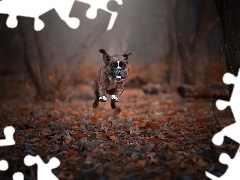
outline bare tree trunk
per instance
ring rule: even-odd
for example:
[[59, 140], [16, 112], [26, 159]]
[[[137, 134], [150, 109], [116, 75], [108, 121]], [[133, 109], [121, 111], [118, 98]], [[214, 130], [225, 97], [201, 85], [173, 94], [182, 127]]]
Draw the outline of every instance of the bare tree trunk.
[[[175, 27], [177, 35], [177, 46], [181, 61], [182, 72], [183, 78], [183, 83], [187, 84], [191, 84], [191, 85], [195, 84], [195, 70], [193, 62], [191, 60], [190, 55], [188, 50], [190, 46], [189, 41], [188, 39], [184, 39], [182, 34], [183, 31], [184, 33], [182, 25], [178, 24], [178, 14], [184, 17], [179, 19], [184, 19], [186, 15], [187, 2], [186, 0], [180, 3], [178, 0], [175, 11], [177, 13], [179, 8], [182, 11], [176, 14], [175, 12]], [[181, 5], [181, 8], [178, 7]]]
[[169, 68], [169, 82], [170, 86], [175, 87], [181, 84], [181, 61], [180, 61], [178, 52], [177, 47], [177, 41], [175, 24], [174, 17], [175, 17], [174, 14], [176, 4], [176, 0], [169, 0], [168, 3], [168, 14], [167, 19], [168, 31], [169, 47], [169, 51], [167, 57]]
[[196, 26], [195, 37], [192, 37], [193, 42], [192, 45], [189, 50], [192, 58], [193, 58], [195, 62], [194, 65], [199, 68], [194, 69], [196, 70], [196, 74], [198, 74], [196, 77], [196, 84], [204, 84], [205, 82], [204, 71], [207, 69], [205, 69], [209, 62], [209, 59], [202, 55], [201, 49], [203, 49], [203, 46], [206, 42], [206, 36], [209, 31], [216, 26], [218, 22], [218, 18], [212, 18], [210, 15], [214, 6], [214, 1], [210, 0], [202, 0], [198, 18], [197, 24]]
[[[217, 21], [217, 19], [211, 20], [209, 22], [209, 14], [212, 10], [213, 5], [212, 7], [213, 1], [211, 0], [202, 0], [200, 9], [197, 23], [196, 28], [195, 36], [197, 40], [203, 43], [205, 42], [206, 34], [214, 25]], [[196, 40], [194, 44], [193, 42], [192, 50], [191, 50], [192, 52], [196, 50], [195, 49], [194, 47], [196, 42]]]
[[46, 45], [43, 41], [42, 39], [42, 35], [40, 33], [42, 32], [38, 32], [34, 31], [34, 37], [36, 41], [36, 45], [38, 54], [39, 55], [40, 63], [40, 80], [41, 84], [44, 84], [45, 78], [46, 80], [45, 71], [47, 67], [47, 59], [46, 55], [47, 53], [45, 51], [46, 48], [43, 47], [43, 44]]
[[201, 6], [199, 10], [196, 14], [197, 19], [197, 23], [194, 29], [190, 30], [184, 21], [188, 14], [186, 13], [188, 8], [189, 0], [184, 0], [182, 1], [177, 1], [176, 5], [175, 14], [175, 28], [177, 43], [177, 47], [180, 60], [181, 70], [181, 74], [183, 79], [183, 83], [192, 85], [197, 84], [205, 84], [205, 79], [204, 72], [208, 62], [200, 50], [201, 50], [204, 45], [206, 41], [206, 36], [209, 31], [218, 23], [217, 19], [213, 19], [210, 13], [213, 7], [213, 1], [209, 0], [205, 0], [201, 1]]
[[22, 38], [23, 57], [23, 61], [27, 70], [27, 72], [34, 85], [36, 89], [36, 97], [41, 98], [41, 99], [46, 97], [46, 92], [42, 86], [41, 85], [39, 78], [33, 68], [32, 68], [29, 56], [28, 48], [29, 46], [29, 40], [28, 33], [29, 35], [28, 28], [28, 23], [26, 20], [26, 24], [25, 22], [23, 26], [23, 22], [19, 23], [19, 32]]
[[59, 91], [56, 90], [56, 85], [57, 80], [56, 80], [58, 75], [60, 76], [60, 74], [57, 74], [56, 73], [54, 77], [54, 70], [56, 67], [57, 66], [53, 63], [51, 57], [50, 59], [50, 54], [48, 44], [48, 42], [45, 36], [44, 35], [43, 31], [37, 32], [38, 31], [34, 31], [34, 38], [37, 52], [39, 59], [40, 77], [39, 76], [40, 83], [45, 89], [45, 91], [53, 96], [57, 96], [59, 95]]

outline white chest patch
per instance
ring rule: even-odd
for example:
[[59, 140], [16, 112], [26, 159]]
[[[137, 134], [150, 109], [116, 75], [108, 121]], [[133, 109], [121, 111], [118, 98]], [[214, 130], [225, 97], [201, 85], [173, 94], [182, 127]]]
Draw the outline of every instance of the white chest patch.
[[107, 90], [110, 90], [116, 88], [117, 84], [116, 81], [115, 81], [111, 79], [110, 78], [110, 82], [108, 86]]

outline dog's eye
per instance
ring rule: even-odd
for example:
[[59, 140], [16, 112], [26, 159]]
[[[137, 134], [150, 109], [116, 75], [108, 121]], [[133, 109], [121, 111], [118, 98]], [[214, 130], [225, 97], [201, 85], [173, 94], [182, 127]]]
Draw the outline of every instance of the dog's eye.
[[121, 68], [125, 69], [126, 65], [124, 62], [120, 62], [119, 65]]
[[115, 61], [112, 65], [112, 68], [117, 68], [118, 67], [118, 63], [116, 62]]

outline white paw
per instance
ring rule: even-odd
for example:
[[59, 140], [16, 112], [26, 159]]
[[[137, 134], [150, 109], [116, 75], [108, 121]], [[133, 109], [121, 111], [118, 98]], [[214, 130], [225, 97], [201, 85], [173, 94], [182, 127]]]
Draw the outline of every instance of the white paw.
[[116, 95], [112, 95], [111, 99], [117, 101], [118, 101], [118, 97]]
[[99, 100], [102, 101], [106, 101], [107, 99], [107, 97], [105, 96], [99, 97]]

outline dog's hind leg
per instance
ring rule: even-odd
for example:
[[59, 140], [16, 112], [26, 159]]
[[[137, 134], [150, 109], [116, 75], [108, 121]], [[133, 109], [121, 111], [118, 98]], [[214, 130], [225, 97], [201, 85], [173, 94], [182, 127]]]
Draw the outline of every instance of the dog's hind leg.
[[95, 101], [93, 103], [93, 108], [97, 108], [99, 104], [99, 99], [96, 95]]
[[111, 102], [111, 107], [112, 109], [116, 109], [116, 104], [115, 103], [116, 101], [112, 99]]

